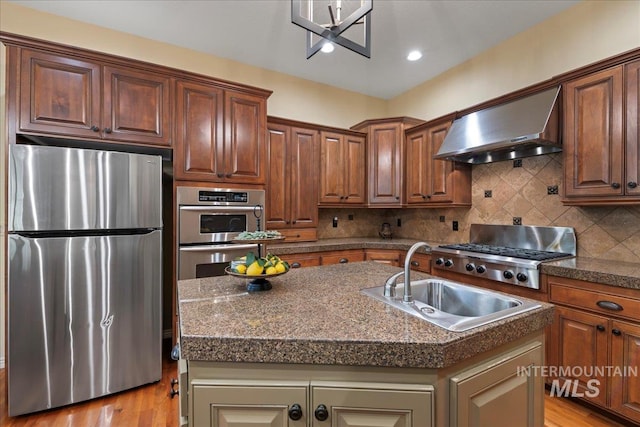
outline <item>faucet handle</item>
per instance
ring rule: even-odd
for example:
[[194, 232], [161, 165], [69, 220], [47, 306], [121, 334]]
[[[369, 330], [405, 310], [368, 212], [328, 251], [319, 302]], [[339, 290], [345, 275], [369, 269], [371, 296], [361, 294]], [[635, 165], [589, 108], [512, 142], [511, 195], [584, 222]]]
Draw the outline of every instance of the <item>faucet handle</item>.
[[389, 277], [386, 281], [384, 287], [384, 291], [383, 296], [392, 298], [395, 297], [395, 293], [396, 289], [397, 281], [398, 278], [404, 275], [404, 271], [403, 271], [396, 273]]

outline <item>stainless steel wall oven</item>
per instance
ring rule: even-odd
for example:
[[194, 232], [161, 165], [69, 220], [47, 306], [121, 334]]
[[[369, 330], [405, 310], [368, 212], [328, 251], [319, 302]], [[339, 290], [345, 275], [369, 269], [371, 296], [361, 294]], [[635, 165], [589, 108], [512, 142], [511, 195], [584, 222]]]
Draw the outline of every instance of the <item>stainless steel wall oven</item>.
[[178, 187], [176, 195], [178, 210], [178, 219], [177, 275], [179, 280], [224, 275], [224, 268], [236, 257], [245, 255], [250, 251], [258, 252], [257, 244], [235, 244], [231, 241], [242, 231], [256, 231], [265, 200], [265, 190], [191, 187]]

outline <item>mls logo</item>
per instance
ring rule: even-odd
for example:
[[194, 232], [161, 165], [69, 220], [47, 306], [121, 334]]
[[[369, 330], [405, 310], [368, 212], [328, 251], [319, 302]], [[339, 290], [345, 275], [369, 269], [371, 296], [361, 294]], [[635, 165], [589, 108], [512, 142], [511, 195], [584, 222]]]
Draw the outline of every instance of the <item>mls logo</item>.
[[579, 379], [569, 380], [564, 380], [564, 384], [561, 385], [561, 379], [554, 379], [551, 384], [550, 397], [589, 397], [591, 398], [599, 396], [600, 389], [599, 391], [600, 381], [595, 379], [588, 380], [586, 386], [587, 390], [584, 392], [578, 392], [579, 383]]

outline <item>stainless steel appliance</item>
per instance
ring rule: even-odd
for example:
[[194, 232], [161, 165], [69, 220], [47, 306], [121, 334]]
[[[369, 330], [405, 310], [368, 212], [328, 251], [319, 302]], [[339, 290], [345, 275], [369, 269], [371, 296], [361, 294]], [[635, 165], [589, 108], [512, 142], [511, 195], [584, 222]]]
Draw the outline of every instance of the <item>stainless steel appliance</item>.
[[242, 231], [257, 231], [265, 200], [265, 190], [218, 188], [188, 187], [178, 187], [176, 195], [178, 208], [178, 225], [177, 272], [179, 280], [224, 275], [224, 269], [230, 261], [251, 251], [258, 254], [258, 244], [235, 244], [231, 242]]
[[482, 110], [460, 117], [454, 121], [435, 157], [474, 164], [493, 162], [558, 152], [562, 150], [559, 121], [560, 103], [560, 87], [554, 87], [538, 93], [487, 109]]
[[452, 271], [458, 273], [485, 278], [496, 281], [534, 289], [540, 289], [539, 268], [541, 262], [576, 257], [576, 240], [574, 229], [570, 227], [546, 227], [472, 224], [470, 230], [470, 242], [462, 244], [442, 245], [432, 249], [432, 262], [435, 276], [438, 270]]
[[161, 348], [162, 334], [161, 304], [162, 284], [161, 240], [162, 232], [161, 190], [162, 170], [161, 157], [116, 152], [29, 145], [9, 145], [8, 242], [8, 413], [13, 416], [70, 404], [160, 380], [162, 372]]

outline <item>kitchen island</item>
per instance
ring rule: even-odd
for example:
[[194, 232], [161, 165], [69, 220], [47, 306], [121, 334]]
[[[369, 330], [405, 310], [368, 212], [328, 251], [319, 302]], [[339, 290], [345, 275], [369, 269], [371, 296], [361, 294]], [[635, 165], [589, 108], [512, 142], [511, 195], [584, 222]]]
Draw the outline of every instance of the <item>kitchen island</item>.
[[[221, 277], [180, 281], [178, 287], [181, 343], [180, 380], [182, 422], [192, 426], [215, 425], [231, 418], [255, 417], [273, 420], [261, 425], [318, 426], [331, 425], [333, 417], [344, 425], [368, 425], [366, 419], [386, 420], [381, 425], [429, 426], [466, 425], [476, 421], [493, 425], [543, 425], [543, 378], [519, 374], [524, 367], [543, 364], [543, 330], [553, 319], [552, 305], [542, 304], [540, 308], [464, 332], [451, 332], [386, 305], [360, 293], [360, 289], [382, 285], [386, 278], [401, 269], [370, 262], [364, 262], [298, 269], [272, 279], [273, 290], [247, 294], [244, 279]], [[413, 273], [412, 279], [432, 277], [425, 274]]]

